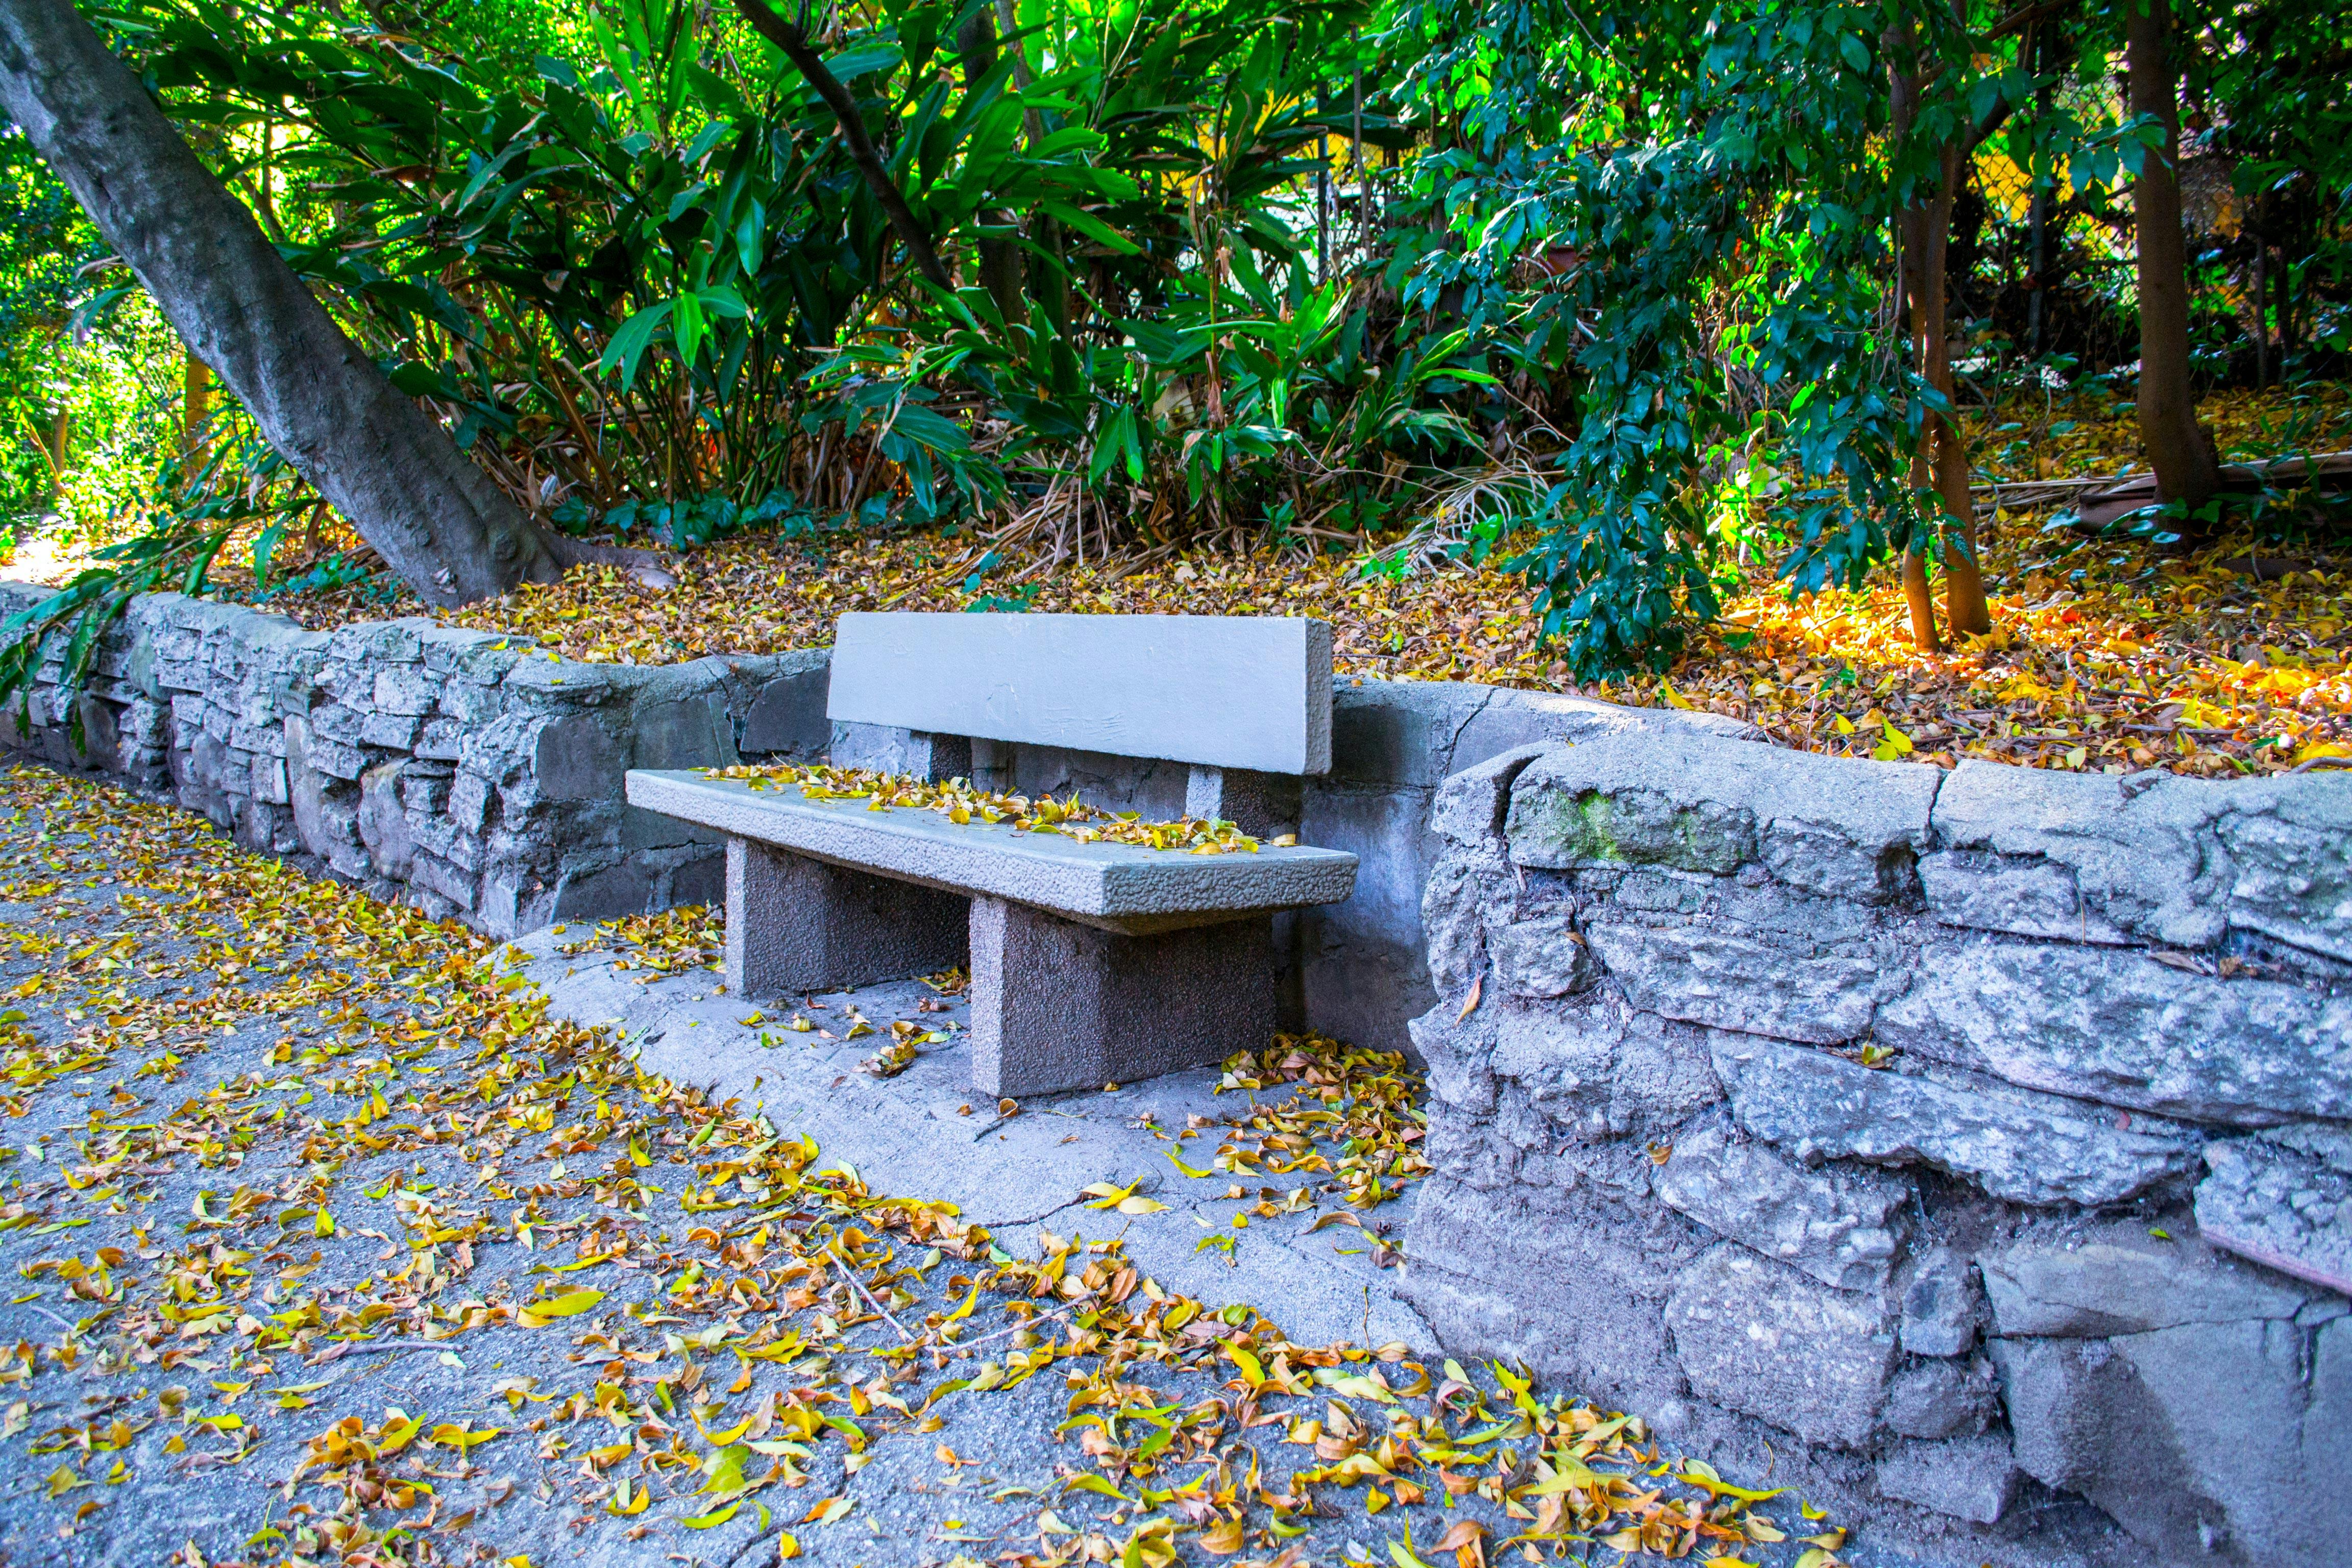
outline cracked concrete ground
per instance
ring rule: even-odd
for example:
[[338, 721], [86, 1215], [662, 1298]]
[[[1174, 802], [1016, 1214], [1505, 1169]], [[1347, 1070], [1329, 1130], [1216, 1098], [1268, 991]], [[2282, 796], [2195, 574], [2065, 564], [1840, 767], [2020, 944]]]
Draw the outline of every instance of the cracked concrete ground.
[[[709, 970], [655, 977], [614, 969], [612, 950], [561, 951], [595, 939], [584, 927], [535, 932], [514, 945], [533, 958], [522, 972], [549, 994], [554, 1012], [581, 1023], [616, 1027], [638, 1048], [641, 1066], [762, 1110], [779, 1126], [814, 1135], [829, 1163], [847, 1162], [880, 1189], [945, 1200], [1000, 1236], [1035, 1226], [1124, 1237], [1129, 1255], [1165, 1288], [1210, 1300], [1281, 1303], [1277, 1318], [1298, 1342], [1406, 1343], [1418, 1355], [1438, 1351], [1429, 1329], [1395, 1289], [1396, 1271], [1374, 1266], [1375, 1248], [1356, 1228], [1308, 1229], [1320, 1215], [1344, 1209], [1337, 1203], [1265, 1219], [1250, 1210], [1298, 1186], [1186, 1175], [1168, 1157], [1189, 1115], [1222, 1121], [1243, 1114], [1252, 1091], [1217, 1089], [1219, 1068], [1194, 1068], [1129, 1086], [1025, 1101], [1008, 1118], [971, 1089], [965, 999], [949, 995], [944, 1014], [918, 1011], [943, 999], [918, 980], [761, 1005], [729, 996]], [[915, 1062], [896, 1077], [878, 1080], [857, 1068], [883, 1040], [845, 1038], [853, 1008], [880, 1031], [893, 1019], [919, 1020], [950, 1039], [919, 1047]], [[1085, 1187], [1106, 1182], [1152, 1194], [1171, 1209], [1138, 1218], [1087, 1212]], [[1400, 1241], [1410, 1217], [1413, 1188], [1366, 1218], [1381, 1234]], [[1179, 1159], [1204, 1169], [1213, 1142], [1182, 1144]], [[1232, 1251], [1200, 1248], [1204, 1236], [1234, 1236]], [[783, 1026], [795, 1013], [817, 1026], [803, 1034]]]

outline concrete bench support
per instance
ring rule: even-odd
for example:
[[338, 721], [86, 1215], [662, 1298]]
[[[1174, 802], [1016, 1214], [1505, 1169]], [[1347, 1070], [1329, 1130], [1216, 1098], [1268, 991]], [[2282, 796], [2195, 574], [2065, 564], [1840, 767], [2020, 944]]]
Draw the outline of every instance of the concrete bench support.
[[983, 1094], [1014, 1098], [1139, 1079], [1263, 1047], [1276, 1028], [1270, 918], [1265, 915], [1146, 935], [1120, 935], [993, 896], [971, 900], [971, 1022], [975, 1088]]
[[730, 994], [749, 999], [835, 989], [940, 971], [968, 963], [966, 900], [952, 893], [847, 868], [739, 837], [728, 841], [725, 976]]
[[1233, 822], [1241, 831], [1255, 837], [1266, 838], [1298, 831], [1301, 817], [1302, 781], [1296, 776], [1193, 763], [1189, 772], [1185, 810], [1188, 816]]

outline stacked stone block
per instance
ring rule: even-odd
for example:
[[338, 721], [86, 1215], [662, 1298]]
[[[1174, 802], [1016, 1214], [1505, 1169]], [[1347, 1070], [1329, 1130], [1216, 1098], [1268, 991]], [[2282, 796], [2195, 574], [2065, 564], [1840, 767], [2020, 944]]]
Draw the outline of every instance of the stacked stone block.
[[1408, 1239], [1411, 1291], [1450, 1347], [1510, 1354], [1653, 1419], [1669, 1436], [1869, 1510], [1904, 1504], [1905, 1549], [1954, 1563], [2063, 1561], [2053, 1530], [2087, 1500], [2158, 1559], [2254, 1564], [2324, 1560], [2352, 1517], [2352, 777], [2321, 775], [2236, 783], [1869, 763], [1702, 737], [1653, 735], [1517, 748], [1448, 781], [1431, 818], [1445, 844], [1423, 908], [1438, 1005], [1412, 1026], [1432, 1076], [1433, 1164]]

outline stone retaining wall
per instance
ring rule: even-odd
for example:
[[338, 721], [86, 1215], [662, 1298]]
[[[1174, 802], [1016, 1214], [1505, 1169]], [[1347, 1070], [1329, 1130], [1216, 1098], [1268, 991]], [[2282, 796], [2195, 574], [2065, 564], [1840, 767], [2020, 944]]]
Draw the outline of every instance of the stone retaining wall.
[[1726, 740], [1655, 735], [1517, 749], [1446, 781], [1431, 820], [1444, 845], [1423, 910], [1437, 1004], [1412, 1026], [1431, 1074], [1433, 1163], [1408, 1237], [1408, 1291], [1451, 1348], [1511, 1355], [1650, 1418], [1666, 1436], [1860, 1514], [1894, 1517], [1897, 1549], [1950, 1563], [2148, 1560], [2278, 1565], [2326, 1560], [2352, 1526], [2352, 777], [2338, 774], [2229, 783], [1841, 761]]
[[[70, 700], [55, 686], [55, 659], [32, 702], [34, 729], [20, 734], [15, 703], [0, 720], [0, 739], [64, 766], [93, 766], [175, 795], [255, 849], [312, 859], [335, 873], [497, 935], [515, 935], [557, 920], [602, 918], [719, 898], [723, 886], [723, 847], [667, 819], [625, 806], [620, 791], [625, 768], [730, 765], [746, 755], [817, 756], [826, 748], [824, 653], [712, 658], [658, 668], [562, 662], [520, 640], [406, 619], [315, 632], [242, 606], [159, 594], [136, 600], [104, 645], [79, 707], [86, 751], [73, 745]], [[38, 590], [0, 588], [0, 616], [15, 611]]]

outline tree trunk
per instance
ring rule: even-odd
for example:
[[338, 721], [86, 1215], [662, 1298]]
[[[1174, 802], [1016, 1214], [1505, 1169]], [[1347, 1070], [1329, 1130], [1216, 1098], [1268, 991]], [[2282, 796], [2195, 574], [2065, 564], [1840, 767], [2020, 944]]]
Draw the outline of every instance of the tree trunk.
[[425, 601], [449, 606], [499, 594], [524, 580], [553, 581], [562, 572], [555, 546], [339, 328], [263, 235], [251, 214], [195, 156], [132, 74], [66, 0], [0, 0], [0, 104], [77, 196], [109, 245], [127, 262], [180, 336], [250, 411], [262, 433]]
[[[978, 243], [980, 281], [1008, 324], [1024, 323], [1027, 316], [1023, 289], [1023, 256], [1020, 245], [1011, 238], [981, 237]], [[998, 51], [994, 15], [988, 8], [975, 10], [957, 33], [956, 41], [962, 69], [967, 103], [976, 93], [981, 84], [996, 68]], [[981, 221], [991, 227], [1014, 227], [1016, 220], [1011, 213], [994, 207], [980, 214]]]
[[[1034, 252], [1024, 261], [1028, 297], [1043, 305], [1057, 331], [1067, 332], [1072, 319], [1068, 273], [1059, 223], [1041, 214], [1033, 217], [1030, 237], [1040, 254]], [[1014, 0], [994, 0], [1003, 39], [1012, 48], [1014, 86], [1026, 95], [1034, 82], [1016, 16]], [[1048, 132], [1040, 110], [1027, 106], [1024, 111], [1025, 144], [1034, 151]]]
[[[2050, 241], [2049, 230], [2053, 192], [2051, 180], [2037, 175], [2033, 181], [2029, 215], [2029, 275], [2028, 327], [2029, 353], [2038, 359], [2043, 347], [2047, 304]], [[2055, 95], [2055, 83], [2051, 79], [2059, 47], [2055, 41], [2062, 36], [2051, 26], [2032, 26], [2024, 49], [2036, 73], [2043, 79], [2035, 94], [2036, 124], [2048, 124]]]
[[[1916, 201], [1901, 214], [1901, 272], [1909, 309], [1915, 365], [1922, 378], [1939, 395], [1945, 407], [1927, 411], [1913, 466], [1914, 489], [1933, 490], [1939, 505], [1932, 520], [1943, 563], [1947, 623], [1954, 634], [1983, 635], [1992, 628], [1981, 581], [1965, 442], [1955, 416], [1956, 384], [1951, 365], [1948, 260], [1953, 212], [1969, 150], [1990, 132], [1963, 127], [1938, 149], [1935, 188], [1924, 201]], [[1908, 136], [1928, 85], [1915, 58], [1893, 79], [1892, 121], [1897, 138]], [[1924, 562], [1915, 573], [1906, 562], [1906, 596], [1916, 600], [1925, 593]], [[1926, 639], [1918, 639], [1921, 617], [1917, 603], [1913, 604], [1914, 637], [1924, 650], [1938, 647], [1930, 614]]]
[[[1948, 224], [1948, 200], [1939, 178], [1939, 193], [1924, 203], [1916, 200], [1900, 213], [1895, 222], [1896, 310], [1915, 354], [1921, 353], [1928, 337], [1942, 338], [1940, 290], [1945, 234]], [[1905, 547], [1902, 577], [1915, 647], [1925, 652], [1941, 652], [1923, 534], [1933, 520], [1923, 512], [1918, 531]], [[1921, 80], [1911, 59], [1912, 40], [1907, 29], [1889, 32], [1891, 129], [1897, 146], [1909, 139], [1920, 102]], [[1909, 477], [1914, 491], [1927, 490], [1933, 484], [1937, 416], [1931, 411], [1923, 424], [1918, 445], [1912, 453]], [[1932, 267], [1937, 298], [1931, 335], [1926, 276]]]
[[2274, 274], [2278, 283], [2276, 317], [2278, 325], [2279, 342], [2280, 381], [2285, 382], [2289, 362], [2299, 350], [2293, 313], [2293, 261], [2283, 243]]
[[1904, 259], [1916, 367], [1923, 378], [1940, 395], [1948, 409], [1928, 411], [1913, 467], [1915, 488], [1934, 489], [1941, 512], [1933, 520], [1943, 556], [1947, 620], [1953, 632], [1980, 635], [1991, 629], [1979, 568], [1966, 445], [1950, 408], [1957, 392], [1950, 360], [1947, 261], [1950, 221], [1960, 164], [1959, 148], [1955, 142], [1941, 149], [1938, 188], [1929, 200], [1906, 210]]
[[2179, 110], [2176, 71], [2168, 47], [2170, 0], [2127, 0], [2125, 7], [2129, 107], [2134, 115], [2155, 115], [2162, 129], [2158, 145], [2147, 151], [2133, 189], [2141, 347], [2137, 407], [2138, 426], [2162, 499], [2199, 508], [2220, 486], [2219, 461], [2210, 434], [2198, 424], [2189, 379], [2186, 261], [2178, 174]]
[[57, 407], [46, 429], [37, 427], [34, 432], [38, 453], [48, 470], [51, 482], [47, 502], [50, 508], [63, 508], [63, 476], [68, 463], [71, 439], [71, 409], [61, 402]]
[[2251, 263], [2252, 331], [2255, 351], [2255, 384], [2258, 390], [2269, 384], [2269, 337], [2266, 321], [2269, 290], [2266, 272], [2267, 243], [2256, 234]]

